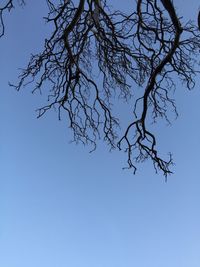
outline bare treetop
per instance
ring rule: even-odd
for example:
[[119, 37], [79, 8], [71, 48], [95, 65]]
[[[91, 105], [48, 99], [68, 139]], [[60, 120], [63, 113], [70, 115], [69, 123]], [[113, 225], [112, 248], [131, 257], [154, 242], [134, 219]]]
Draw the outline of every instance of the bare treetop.
[[[133, 168], [135, 173], [137, 163], [148, 159], [152, 161], [156, 171], [159, 170], [166, 176], [171, 173], [172, 156], [167, 159], [160, 158], [156, 145], [156, 134], [149, 130], [149, 118], [156, 122], [158, 118], [164, 119], [170, 123], [168, 113], [171, 109], [177, 114], [176, 107], [173, 97], [173, 92], [176, 87], [177, 79], [183, 82], [188, 89], [193, 88], [195, 84], [194, 77], [199, 72], [197, 68], [199, 64], [198, 58], [200, 47], [200, 33], [198, 27], [190, 21], [185, 23], [183, 18], [179, 17], [171, 0], [136, 0], [128, 9], [127, 14], [114, 8], [115, 1], [97, 0], [85, 0], [75, 1], [71, 0], [55, 1], [46, 0], [50, 11], [45, 21], [52, 24], [52, 33], [45, 41], [44, 50], [40, 53], [31, 57], [27, 66], [19, 76], [19, 82], [15, 87], [19, 90], [30, 82], [34, 83], [34, 90], [45, 90], [49, 91], [48, 103], [38, 110], [38, 117], [42, 116], [45, 112], [54, 107], [58, 110], [59, 118], [65, 112], [74, 135], [74, 141], [86, 144], [91, 143], [95, 150], [97, 141], [101, 136], [111, 148], [119, 148], [127, 153], [128, 168]], [[134, 100], [132, 120], [122, 135], [118, 129], [120, 125], [119, 119], [112, 112], [113, 97], [117, 94], [128, 102]], [[1, 37], [4, 33], [3, 15], [13, 7], [14, 1], [8, 1], [2, 8], [0, 5], [1, 31]], [[137, 99], [134, 92], [137, 87], [141, 87], [142, 95]], [[98, 81], [95, 76], [100, 73]], [[113, 4], [112, 8], [109, 4]]]

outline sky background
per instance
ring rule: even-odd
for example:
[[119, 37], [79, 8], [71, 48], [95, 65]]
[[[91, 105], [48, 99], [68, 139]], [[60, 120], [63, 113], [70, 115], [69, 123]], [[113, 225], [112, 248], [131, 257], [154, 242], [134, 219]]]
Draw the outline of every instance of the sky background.
[[[100, 143], [96, 151], [90, 155], [89, 148], [69, 143], [71, 134], [65, 121], [58, 121], [56, 112], [51, 112], [41, 119], [36, 119], [35, 109], [44, 103], [44, 98], [38, 95], [32, 95], [27, 88], [18, 93], [8, 86], [8, 81], [15, 82], [18, 73], [17, 69], [25, 65], [30, 54], [39, 51], [43, 43], [44, 33], [48, 30], [42, 21], [46, 8], [45, 1], [30, 1], [24, 9], [17, 8], [6, 19], [6, 36], [0, 40], [0, 70], [1, 75], [0, 94], [0, 210], [0, 266], [5, 267], [131, 267], [200, 267], [200, 261], [200, 156], [200, 128], [199, 124], [200, 112], [199, 106], [200, 94], [198, 77], [196, 89], [189, 93], [182, 86], [178, 86], [176, 95], [179, 117], [170, 128], [161, 123], [159, 127], [159, 139], [163, 153], [172, 152], [176, 164], [173, 169], [175, 173], [169, 177], [166, 184], [162, 175], [156, 175], [150, 163], [142, 164], [135, 176], [130, 171], [122, 170], [125, 164], [125, 155], [117, 151], [110, 153], [105, 145]], [[173, 2], [178, 6], [179, 14], [196, 20], [198, 9], [198, 0], [184, 1], [177, 0]]]

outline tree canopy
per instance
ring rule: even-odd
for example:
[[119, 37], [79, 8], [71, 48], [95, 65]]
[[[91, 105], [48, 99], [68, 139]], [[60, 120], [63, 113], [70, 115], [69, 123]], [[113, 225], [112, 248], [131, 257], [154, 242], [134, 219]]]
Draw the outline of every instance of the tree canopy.
[[[156, 171], [160, 171], [166, 176], [171, 173], [172, 158], [171, 154], [165, 159], [161, 157], [157, 147], [156, 133], [149, 129], [149, 122], [157, 122], [159, 118], [170, 123], [169, 111], [177, 114], [176, 104], [173, 95], [178, 79], [190, 90], [195, 86], [195, 77], [199, 72], [199, 62], [198, 58], [200, 47], [199, 17], [195, 22], [185, 20], [178, 13], [172, 0], [142, 0], [132, 1], [132, 5], [126, 11], [116, 10], [115, 1], [110, 0], [66, 0], [54, 1], [46, 0], [49, 11], [45, 18], [46, 22], [51, 24], [52, 32], [44, 41], [44, 49], [39, 53], [31, 56], [29, 62], [19, 75], [18, 84], [12, 85], [18, 90], [33, 82], [33, 91], [48, 91], [47, 103], [42, 107], [38, 109], [38, 117], [42, 116], [53, 107], [57, 109], [59, 118], [66, 113], [70, 127], [73, 132], [74, 141], [92, 145], [94, 150], [100, 136], [113, 149], [117, 148], [126, 152], [127, 156], [127, 167], [136, 171], [138, 163], [150, 159]], [[113, 105], [121, 100], [132, 106], [131, 121], [123, 132], [119, 131], [120, 121], [113, 110]], [[0, 38], [5, 34], [4, 16], [17, 5], [26, 5], [25, 1], [6, 0], [0, 6]], [[135, 92], [140, 88], [140, 96]], [[114, 99], [117, 94], [118, 100]]]

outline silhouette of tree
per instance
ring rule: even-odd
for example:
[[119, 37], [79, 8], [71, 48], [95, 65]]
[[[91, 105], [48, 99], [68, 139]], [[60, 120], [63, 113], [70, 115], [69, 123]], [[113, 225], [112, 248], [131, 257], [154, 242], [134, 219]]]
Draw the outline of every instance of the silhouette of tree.
[[[29, 83], [35, 82], [33, 91], [42, 89], [45, 83], [49, 90], [48, 103], [38, 110], [38, 118], [54, 106], [58, 110], [59, 119], [62, 111], [66, 111], [74, 137], [74, 141], [93, 145], [95, 150], [98, 138], [102, 136], [112, 149], [117, 148], [126, 152], [128, 167], [136, 171], [137, 163], [151, 158], [155, 171], [159, 170], [166, 176], [171, 173], [170, 165], [173, 163], [171, 153], [167, 160], [160, 157], [156, 147], [156, 135], [149, 129], [148, 122], [152, 119], [154, 123], [159, 118], [164, 119], [170, 124], [169, 111], [173, 111], [177, 115], [176, 105], [172, 96], [177, 84], [177, 77], [189, 90], [195, 86], [194, 78], [199, 71], [197, 58], [200, 48], [200, 37], [198, 24], [191, 21], [184, 23], [183, 18], [179, 17], [171, 0], [135, 0], [126, 13], [110, 6], [107, 0], [68, 0], [54, 1], [46, 0], [49, 9], [49, 13], [45, 20], [52, 25], [52, 34], [45, 40], [44, 49], [41, 53], [31, 56], [29, 63], [19, 76], [19, 83], [15, 86], [18, 91]], [[112, 105], [116, 94], [122, 99], [128, 101], [134, 101], [132, 121], [121, 136], [119, 136], [120, 121], [113, 113]], [[1, 37], [4, 33], [3, 14], [13, 8], [15, 0], [10, 0], [0, 9], [1, 27]], [[139, 97], [135, 97], [135, 91], [138, 86], [142, 93]], [[96, 76], [99, 72], [98, 82]], [[24, 5], [24, 0], [19, 3]], [[114, 1], [109, 2], [114, 5]]]

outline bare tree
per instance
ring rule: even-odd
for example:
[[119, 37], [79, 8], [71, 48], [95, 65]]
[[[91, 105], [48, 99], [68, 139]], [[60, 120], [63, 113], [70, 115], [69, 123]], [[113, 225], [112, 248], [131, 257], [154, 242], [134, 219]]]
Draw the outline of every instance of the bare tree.
[[[156, 135], [148, 128], [150, 117], [155, 123], [159, 117], [170, 123], [168, 111], [173, 111], [177, 115], [176, 105], [172, 97], [176, 86], [177, 77], [189, 89], [193, 88], [195, 84], [194, 78], [199, 72], [197, 68], [199, 64], [196, 59], [200, 48], [200, 37], [198, 24], [191, 21], [185, 23], [183, 18], [179, 17], [172, 0], [134, 0], [127, 13], [110, 6], [115, 1], [99, 0], [66, 0], [54, 1], [46, 0], [49, 8], [49, 12], [46, 21], [52, 24], [52, 33], [45, 41], [44, 50], [40, 53], [31, 57], [27, 66], [19, 76], [19, 83], [15, 86], [18, 91], [30, 82], [34, 82], [34, 90], [48, 90], [48, 103], [38, 110], [38, 117], [42, 116], [45, 112], [54, 107], [58, 110], [59, 119], [64, 110], [68, 116], [69, 124], [74, 136], [74, 141], [86, 144], [91, 143], [95, 150], [98, 139], [102, 136], [111, 148], [119, 148], [127, 153], [128, 168], [133, 168], [135, 173], [138, 162], [142, 162], [147, 159], [151, 159], [156, 171], [159, 170], [166, 176], [171, 173], [172, 155], [166, 160], [160, 157], [156, 147]], [[119, 132], [120, 121], [113, 113], [112, 105], [116, 94], [122, 99], [128, 102], [134, 100], [132, 120], [123, 133]], [[1, 37], [4, 33], [3, 14], [14, 6], [14, 0], [10, 0], [0, 9], [1, 27]], [[138, 86], [142, 91], [141, 96], [136, 97], [134, 91]], [[96, 73], [100, 74], [97, 82]]]

